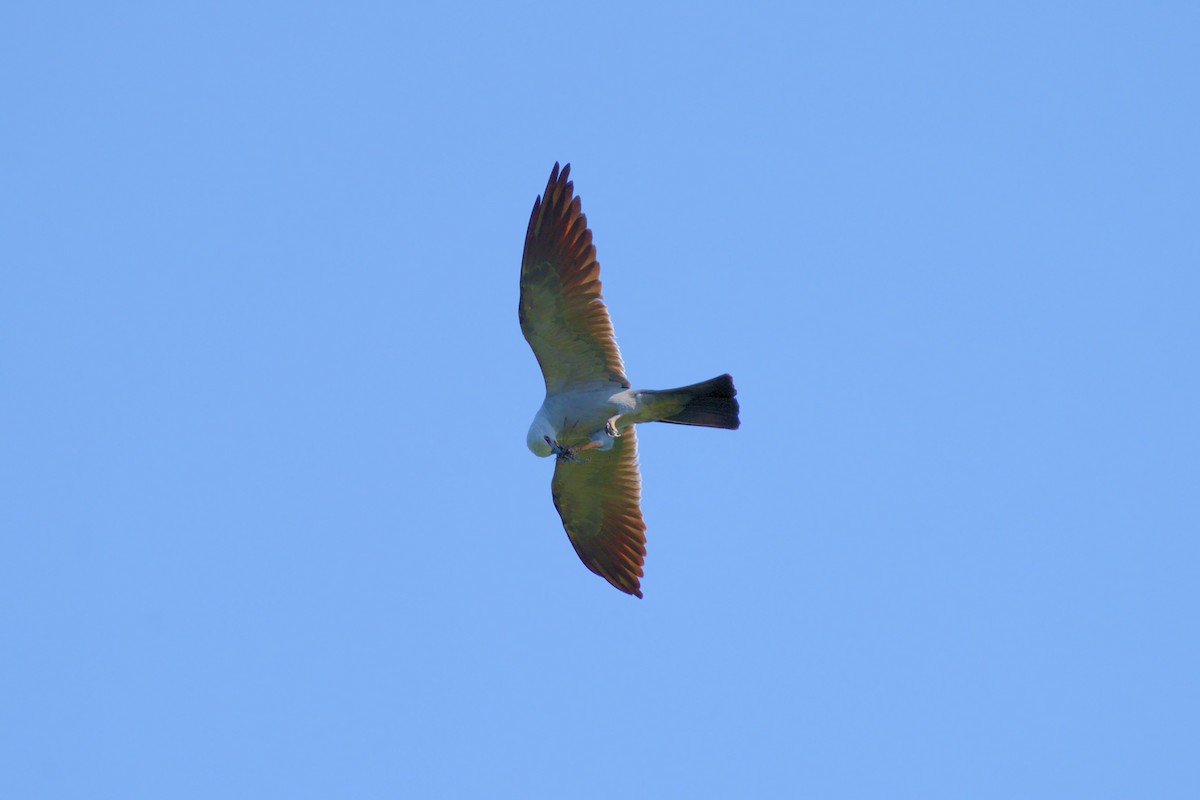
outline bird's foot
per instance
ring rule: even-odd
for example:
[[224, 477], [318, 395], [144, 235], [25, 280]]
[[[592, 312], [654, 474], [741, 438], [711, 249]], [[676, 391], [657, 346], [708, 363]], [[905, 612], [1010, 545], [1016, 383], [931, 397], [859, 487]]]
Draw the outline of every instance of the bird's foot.
[[617, 438], [621, 435], [616, 425], [619, 415], [613, 417], [606, 421], [605, 427], [605, 431], [611, 438]]

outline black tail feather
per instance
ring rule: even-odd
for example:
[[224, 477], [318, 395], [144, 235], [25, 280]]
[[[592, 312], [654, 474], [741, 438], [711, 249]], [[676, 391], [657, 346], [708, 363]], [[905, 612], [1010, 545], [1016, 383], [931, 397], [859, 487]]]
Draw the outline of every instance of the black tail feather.
[[735, 400], [737, 392], [730, 374], [725, 374], [697, 384], [669, 390], [657, 391], [647, 393], [658, 395], [678, 395], [684, 404], [681, 410], [660, 421], [678, 424], [693, 425], [727, 429], [737, 429], [740, 425], [738, 400]]

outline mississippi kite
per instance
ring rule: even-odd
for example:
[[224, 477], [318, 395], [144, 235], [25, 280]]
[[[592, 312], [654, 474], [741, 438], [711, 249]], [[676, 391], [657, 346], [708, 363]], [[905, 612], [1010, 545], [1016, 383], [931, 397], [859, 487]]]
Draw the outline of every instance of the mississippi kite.
[[584, 564], [621, 591], [641, 597], [640, 583], [645, 555], [645, 527], [640, 508], [641, 483], [637, 465], [636, 423], [655, 421], [729, 429], [739, 428], [739, 408], [732, 379], [728, 374], [697, 384], [668, 390], [633, 390], [627, 377], [602, 294], [596, 253], [579, 198], [574, 196], [568, 165], [560, 171], [556, 162], [543, 195], [535, 201], [526, 234], [520, 281], [519, 319], [522, 331], [534, 352], [544, 377], [547, 396], [528, 430], [527, 447], [539, 457], [556, 456], [551, 495], [573, 547]]

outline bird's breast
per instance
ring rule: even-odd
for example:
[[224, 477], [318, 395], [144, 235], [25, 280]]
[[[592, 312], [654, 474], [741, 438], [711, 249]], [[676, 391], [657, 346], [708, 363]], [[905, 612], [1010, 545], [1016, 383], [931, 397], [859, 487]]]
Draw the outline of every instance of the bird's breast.
[[554, 430], [553, 438], [563, 445], [569, 447], [578, 447], [588, 443], [596, 432], [604, 429], [605, 423], [613, 416], [624, 411], [619, 396], [623, 390], [607, 388], [603, 389], [548, 395], [539, 413]]

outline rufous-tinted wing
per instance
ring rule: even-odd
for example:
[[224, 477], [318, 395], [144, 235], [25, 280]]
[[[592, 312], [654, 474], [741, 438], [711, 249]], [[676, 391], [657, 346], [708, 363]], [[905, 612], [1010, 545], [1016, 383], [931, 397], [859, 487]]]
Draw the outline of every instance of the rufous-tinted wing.
[[611, 449], [604, 451], [593, 449], [580, 453], [580, 462], [557, 460], [552, 483], [553, 500], [576, 552], [585, 565], [621, 591], [641, 597], [640, 582], [645, 556], [645, 526], [640, 508], [641, 483], [637, 463], [637, 445], [635, 429], [631, 426], [615, 439]]
[[579, 197], [573, 197], [573, 184], [568, 180], [570, 164], [560, 170], [556, 162], [544, 194], [535, 201], [528, 226], [521, 269], [519, 315], [522, 332], [532, 348], [542, 370], [548, 394], [606, 384], [629, 388], [608, 311], [603, 301], [596, 252]]

